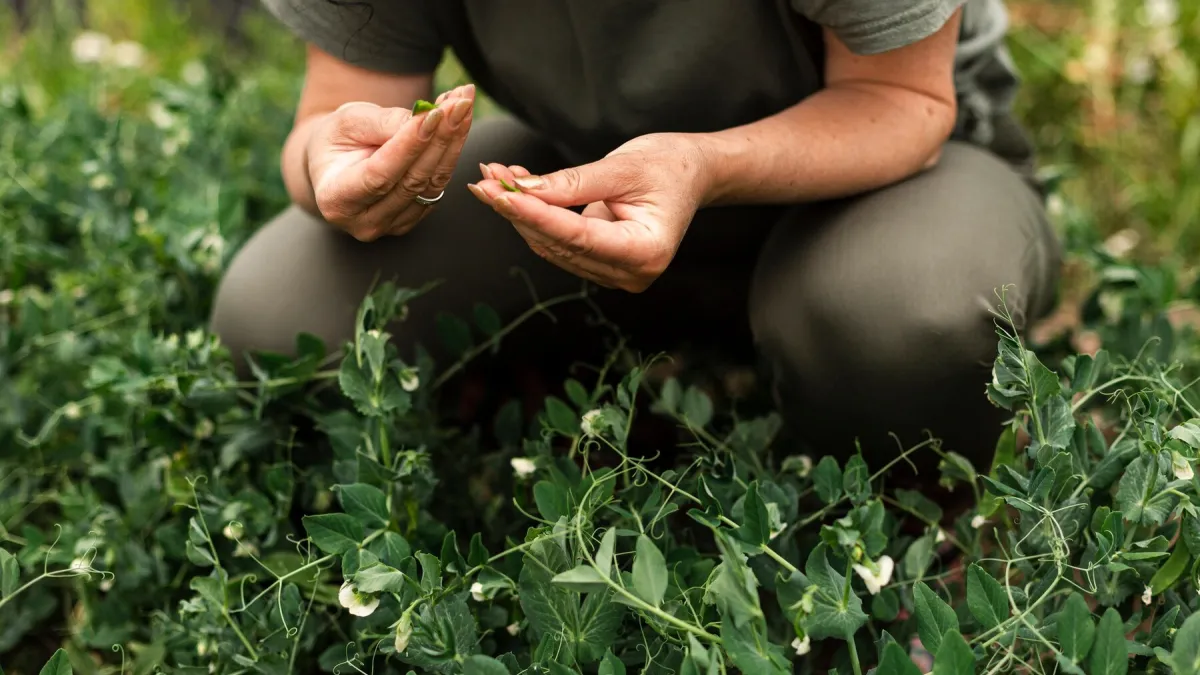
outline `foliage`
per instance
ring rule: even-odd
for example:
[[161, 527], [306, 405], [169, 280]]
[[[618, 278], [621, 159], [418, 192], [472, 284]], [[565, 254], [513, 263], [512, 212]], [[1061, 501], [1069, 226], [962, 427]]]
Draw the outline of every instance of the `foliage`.
[[[1197, 296], [1170, 266], [1132, 264], [1077, 239], [1076, 256], [1097, 279], [1080, 315], [1106, 351], [1080, 355], [1069, 338], [1032, 346], [1014, 332], [1000, 294], [997, 299], [997, 354], [987, 395], [1012, 414], [991, 467], [977, 466], [930, 440], [877, 467], [848, 452], [811, 460], [782, 437], [779, 416], [713, 400], [693, 372], [658, 381], [652, 366], [620, 350], [589, 375], [569, 380], [530, 417], [510, 402], [483, 429], [446, 424], [446, 391], [467, 364], [503, 345], [510, 331], [487, 309], [442, 324], [458, 360], [435, 364], [425, 352], [398, 353], [386, 329], [424, 289], [381, 286], [365, 299], [352, 343], [332, 346], [299, 335], [296, 358], [261, 354], [249, 381], [238, 381], [225, 349], [203, 330], [216, 278], [251, 226], [284, 205], [275, 164], [290, 108], [284, 68], [268, 64], [255, 76], [233, 77], [217, 59], [183, 77], [187, 61], [164, 59], [136, 70], [56, 64], [54, 78], [39, 75], [43, 53], [0, 79], [0, 516], [0, 660], [8, 672], [249, 672], [596, 673], [938, 673], [1200, 671], [1200, 488], [1193, 471], [1200, 447], [1197, 340], [1187, 326], [1171, 323], [1177, 306]], [[888, 472], [919, 452], [940, 457], [938, 483], [970, 498], [970, 508], [950, 513], [919, 492], [889, 486]], [[645, 447], [635, 434], [658, 418], [678, 429], [678, 447]], [[534, 302], [533, 313], [579, 297]]]

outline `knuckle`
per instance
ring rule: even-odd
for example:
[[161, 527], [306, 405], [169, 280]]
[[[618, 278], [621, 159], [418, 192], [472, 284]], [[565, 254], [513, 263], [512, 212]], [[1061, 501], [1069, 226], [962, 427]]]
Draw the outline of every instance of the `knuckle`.
[[452, 178], [452, 174], [450, 170], [438, 170], [430, 179], [428, 184], [431, 189], [438, 190], [443, 190], [448, 185]]
[[393, 182], [390, 176], [374, 168], [364, 167], [361, 175], [362, 187], [367, 194], [374, 195], [380, 195], [389, 192], [393, 186]]
[[424, 192], [429, 186], [430, 181], [429, 177], [417, 174], [410, 174], [405, 175], [400, 182], [400, 187], [407, 195], [412, 196], [418, 195]]
[[380, 232], [376, 227], [362, 227], [351, 229], [350, 232], [351, 236], [357, 240], [364, 243], [372, 242], [379, 238]]

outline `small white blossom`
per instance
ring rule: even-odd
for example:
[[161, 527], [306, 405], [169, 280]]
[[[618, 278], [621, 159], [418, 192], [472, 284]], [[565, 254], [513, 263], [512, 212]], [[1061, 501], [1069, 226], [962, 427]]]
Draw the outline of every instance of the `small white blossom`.
[[201, 440], [209, 438], [212, 436], [215, 430], [215, 425], [211, 419], [205, 418], [200, 421], [195, 428], [194, 433], [196, 438]]
[[519, 634], [520, 630], [520, 626], [516, 623], [511, 623], [506, 628], [506, 632], [511, 636], [515, 636]]
[[12, 289], [4, 289], [0, 291], [0, 307], [6, 306], [12, 303], [15, 298], [15, 291]]
[[878, 571], [873, 570], [868, 566], [860, 564], [854, 564], [853, 569], [863, 581], [871, 595], [875, 595], [885, 586], [889, 583], [894, 569], [894, 562], [891, 557], [884, 555], [874, 565], [878, 567]]
[[143, 207], [138, 207], [134, 210], [132, 218], [135, 223], [141, 225], [148, 222], [149, 216], [148, 210]]
[[985, 517], [981, 515], [976, 515], [971, 520], [970, 524], [973, 529], [977, 529], [981, 528], [985, 525], [987, 521]]
[[207, 79], [207, 70], [201, 62], [194, 60], [184, 65], [181, 71], [181, 79], [187, 84], [191, 86], [199, 86]]
[[583, 414], [581, 422], [581, 429], [585, 436], [592, 437], [599, 435], [599, 431], [595, 425], [600, 421], [602, 413], [600, 409], [595, 409]]
[[196, 648], [197, 654], [202, 657], [206, 655], [209, 650], [209, 646], [207, 641], [203, 640], [197, 643]]
[[175, 116], [159, 101], [152, 101], [147, 108], [147, 115], [151, 122], [157, 127], [161, 129], [167, 129], [171, 127], [175, 124]]
[[185, 336], [185, 344], [188, 349], [194, 350], [201, 347], [205, 338], [205, 334], [203, 330], [197, 329], [198, 330], [189, 331]]
[[1193, 468], [1189, 460], [1178, 452], [1172, 452], [1172, 466], [1173, 472], [1177, 479], [1182, 480], [1191, 480], [1194, 475]]
[[807, 455], [799, 455], [797, 459], [799, 466], [796, 472], [800, 478], [805, 478], [810, 474], [813, 467], [813, 461], [811, 457]]
[[470, 588], [470, 593], [473, 599], [478, 602], [482, 602], [486, 600], [483, 590], [483, 585], [479, 582], [474, 582]]
[[1150, 605], [1152, 598], [1152, 591], [1151, 587], [1147, 585], [1144, 588], [1141, 598], [1143, 605]]
[[524, 478], [533, 474], [536, 470], [536, 464], [532, 459], [524, 457], [519, 457], [511, 459], [510, 463], [515, 475], [519, 478]]
[[231, 540], [240, 539], [244, 533], [244, 527], [239, 523], [231, 521], [223, 528], [222, 533], [225, 538]]
[[76, 420], [80, 418], [82, 414], [81, 406], [76, 402], [72, 401], [67, 403], [63, 408], [63, 414], [67, 419]]
[[71, 45], [72, 58], [77, 63], [84, 64], [97, 63], [107, 60], [112, 46], [112, 40], [106, 35], [93, 31], [84, 31], [76, 36]]
[[402, 616], [396, 628], [394, 646], [397, 653], [403, 653], [407, 647], [413, 631], [412, 627], [410, 614], [406, 611]]
[[339, 603], [350, 612], [353, 616], [366, 617], [373, 613], [378, 606], [380, 601], [376, 596], [358, 593], [354, 586], [350, 583], [346, 583], [339, 589]]
[[944, 530], [940, 526], [937, 530], [935, 537], [935, 543], [939, 544], [945, 542], [947, 538]]
[[790, 645], [794, 649], [797, 656], [802, 656], [808, 654], [811, 650], [811, 638], [807, 635], [803, 638], [796, 637]]
[[90, 562], [83, 557], [73, 559], [69, 566], [69, 571], [84, 572], [89, 571], [91, 568]]
[[109, 592], [112, 588], [114, 583], [113, 579], [109, 578], [104, 578], [106, 579], [102, 580], [98, 587], [100, 591], [105, 593]]
[[110, 175], [101, 173], [94, 176], [92, 178], [89, 182], [89, 186], [94, 190], [102, 190], [111, 187], [113, 184], [113, 180]]
[[407, 392], [412, 392], [418, 389], [420, 385], [420, 380], [417, 371], [411, 368], [406, 368], [400, 372], [399, 377], [402, 389]]
[[112, 48], [109, 59], [112, 64], [120, 68], [131, 69], [137, 69], [144, 65], [146, 57], [146, 52], [143, 46], [139, 43], [127, 40], [116, 43]]
[[1160, 27], [1171, 26], [1177, 21], [1179, 14], [1179, 10], [1177, 0], [1145, 0], [1144, 5], [1144, 11], [1146, 24], [1155, 27]]

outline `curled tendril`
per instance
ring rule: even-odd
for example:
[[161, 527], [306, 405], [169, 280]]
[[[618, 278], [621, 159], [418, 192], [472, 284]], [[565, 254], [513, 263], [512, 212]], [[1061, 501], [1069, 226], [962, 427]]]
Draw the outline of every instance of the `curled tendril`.
[[119, 644], [113, 644], [110, 650], [116, 653], [121, 653], [121, 668], [119, 672], [123, 675], [125, 668], [126, 655], [123, 646]]

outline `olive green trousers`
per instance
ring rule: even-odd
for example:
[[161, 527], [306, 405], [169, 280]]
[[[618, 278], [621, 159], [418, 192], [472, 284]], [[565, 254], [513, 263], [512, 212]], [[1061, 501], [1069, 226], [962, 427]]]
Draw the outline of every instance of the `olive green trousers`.
[[[904, 444], [922, 440], [927, 429], [948, 447], [987, 465], [1004, 417], [984, 396], [997, 345], [993, 312], [1000, 287], [1010, 286], [1006, 303], [1020, 325], [1049, 311], [1056, 295], [1061, 249], [1047, 221], [1041, 195], [1010, 166], [978, 147], [951, 141], [936, 168], [884, 189], [838, 201], [792, 206], [711, 208], [698, 212], [670, 269], [644, 294], [599, 289], [594, 298], [607, 317], [633, 337], [633, 346], [643, 350], [671, 349], [682, 339], [719, 347], [755, 349], [767, 367], [784, 420], [822, 453], [846, 455], [858, 438], [869, 458], [897, 454], [896, 433]], [[519, 164], [538, 174], [555, 170], [565, 164], [551, 143], [509, 117], [492, 117], [476, 123], [445, 197], [411, 234], [362, 244], [294, 206], [266, 225], [239, 251], [219, 288], [212, 326], [236, 355], [259, 350], [289, 352], [299, 331], [314, 333], [335, 349], [351, 338], [356, 308], [376, 278], [416, 287], [440, 279], [441, 286], [415, 301], [396, 338], [406, 359], [413, 343], [436, 345], [435, 315], [446, 310], [468, 318], [476, 302], [487, 303], [509, 319], [532, 306], [528, 280], [542, 299], [579, 290], [581, 281], [534, 255], [511, 226], [468, 193], [464, 184], [479, 178], [478, 162]], [[538, 316], [523, 330], [518, 349], [581, 349], [595, 330], [583, 323]], [[511, 274], [513, 267], [524, 269], [527, 279]]]

